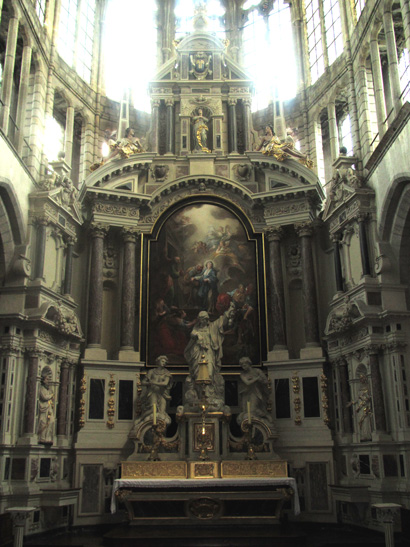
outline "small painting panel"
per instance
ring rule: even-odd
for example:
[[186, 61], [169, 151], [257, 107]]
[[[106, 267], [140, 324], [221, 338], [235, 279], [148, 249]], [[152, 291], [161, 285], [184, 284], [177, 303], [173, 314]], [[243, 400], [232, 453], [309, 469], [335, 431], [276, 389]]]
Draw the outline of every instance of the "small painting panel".
[[161, 228], [157, 239], [150, 242], [149, 278], [149, 306], [147, 322], [148, 348], [148, 361], [152, 365], [158, 355], [167, 355], [169, 365], [187, 365], [187, 346], [191, 343], [192, 332], [198, 320], [199, 313], [207, 312], [211, 323], [220, 319], [230, 308], [234, 310], [229, 325], [225, 325], [221, 334], [223, 341], [219, 359], [219, 365], [236, 365], [242, 356], [249, 356], [253, 362], [258, 362], [260, 355], [260, 332], [256, 240], [250, 238], [242, 223], [231, 211], [220, 205], [211, 203], [198, 203], [180, 208], [166, 220]]

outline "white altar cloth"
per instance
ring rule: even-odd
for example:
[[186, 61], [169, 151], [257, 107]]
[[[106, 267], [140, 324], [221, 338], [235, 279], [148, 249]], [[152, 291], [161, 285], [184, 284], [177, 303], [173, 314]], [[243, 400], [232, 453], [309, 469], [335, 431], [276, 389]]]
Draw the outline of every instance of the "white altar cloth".
[[293, 502], [294, 512], [295, 516], [300, 514], [300, 508], [296, 480], [287, 476], [282, 478], [239, 478], [235, 479], [231, 478], [203, 479], [117, 479], [114, 481], [111, 500], [111, 512], [116, 513], [116, 501], [115, 492], [121, 488], [147, 488], [151, 489], [162, 488], [196, 488], [200, 489], [214, 487], [215, 489], [227, 487], [244, 487], [290, 486], [294, 491]]

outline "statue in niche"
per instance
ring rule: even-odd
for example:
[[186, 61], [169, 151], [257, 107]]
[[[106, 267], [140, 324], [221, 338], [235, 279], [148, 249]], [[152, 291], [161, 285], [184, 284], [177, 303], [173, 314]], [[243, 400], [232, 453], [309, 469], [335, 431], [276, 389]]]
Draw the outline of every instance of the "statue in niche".
[[210, 151], [207, 146], [208, 132], [209, 130], [208, 125], [209, 119], [203, 116], [203, 108], [198, 108], [197, 115], [193, 116], [192, 120], [194, 125], [194, 150], [210, 153]]
[[249, 418], [249, 412], [252, 419], [254, 417], [271, 423], [272, 419], [267, 410], [267, 404], [270, 395], [268, 387], [268, 379], [264, 373], [259, 368], [253, 368], [249, 357], [242, 357], [239, 361], [242, 371], [240, 375], [240, 382], [239, 389], [241, 412], [238, 416], [237, 422], [240, 424], [243, 420]]
[[313, 168], [313, 162], [295, 148], [295, 143], [293, 137], [293, 133], [291, 129], [287, 128], [287, 137], [282, 143], [276, 135], [271, 125], [267, 125], [265, 128], [265, 134], [262, 138], [260, 143], [256, 150], [261, 152], [265, 155], [274, 157], [277, 161], [284, 161], [288, 159], [294, 159], [309, 168]]
[[360, 379], [361, 386], [359, 390], [357, 400], [349, 403], [347, 406], [356, 405], [356, 411], [358, 419], [360, 441], [372, 441], [372, 407], [369, 384], [365, 374], [360, 374], [359, 381]]
[[38, 408], [39, 408], [38, 431], [38, 441], [40, 444], [51, 445], [53, 444], [54, 425], [55, 420], [54, 415], [54, 393], [50, 388], [50, 384], [52, 380], [52, 372], [50, 366], [46, 366], [42, 369], [41, 376], [41, 386], [39, 392], [39, 403]]
[[167, 424], [171, 424], [171, 419], [166, 411], [167, 402], [171, 399], [170, 392], [173, 383], [172, 379], [172, 375], [165, 367], [168, 362], [168, 358], [162, 354], [155, 361], [157, 366], [153, 369], [149, 370], [143, 382], [142, 403], [142, 416], [139, 421], [142, 421], [149, 416], [154, 414], [154, 405], [156, 405], [156, 416], [158, 420], [162, 420]]

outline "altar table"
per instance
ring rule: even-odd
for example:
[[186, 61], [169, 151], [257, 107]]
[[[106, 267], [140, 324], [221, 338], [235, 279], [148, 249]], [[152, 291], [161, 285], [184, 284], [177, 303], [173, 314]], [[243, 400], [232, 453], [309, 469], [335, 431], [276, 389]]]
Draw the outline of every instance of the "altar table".
[[[240, 518], [254, 522], [263, 520], [278, 521], [284, 502], [293, 498], [293, 509], [295, 516], [300, 513], [299, 500], [295, 478], [284, 477], [282, 478], [234, 478], [200, 479], [120, 479], [114, 480], [111, 502], [111, 513], [116, 512], [116, 500], [124, 502], [128, 511], [131, 524], [144, 523], [174, 523], [178, 521], [199, 522], [212, 520], [213, 524], [227, 522]], [[145, 509], [149, 510], [150, 504], [158, 513], [164, 507], [164, 515], [148, 516], [143, 513]], [[269, 514], [259, 514], [259, 507], [267, 510]], [[168, 502], [169, 508], [165, 507]]]

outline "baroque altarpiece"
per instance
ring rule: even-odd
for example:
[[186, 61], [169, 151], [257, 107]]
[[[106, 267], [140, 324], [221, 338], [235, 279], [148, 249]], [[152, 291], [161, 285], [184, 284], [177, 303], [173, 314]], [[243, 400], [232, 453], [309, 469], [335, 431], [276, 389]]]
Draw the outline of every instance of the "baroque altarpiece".
[[[376, 242], [375, 193], [355, 166], [357, 158], [341, 154], [334, 164], [334, 174], [326, 196], [311, 161], [295, 147], [278, 104], [275, 119], [276, 136], [269, 125], [261, 142], [251, 114], [253, 83], [231, 54], [229, 44], [206, 30], [204, 15], [197, 15], [195, 31], [180, 40], [151, 83], [152, 114], [149, 132], [138, 137], [122, 123], [123, 134], [110, 141], [109, 157], [95, 163], [79, 190], [72, 184], [64, 158], [55, 162], [29, 197], [29, 253], [18, 247], [2, 293], [2, 380], [11, 402], [13, 386], [20, 385], [25, 401], [13, 413], [6, 408], [1, 442], [11, 448], [2, 455], [5, 503], [28, 496], [32, 506], [46, 507], [63, 522], [69, 506], [74, 524], [94, 524], [108, 519], [113, 483], [122, 471], [144, 475], [144, 469], [157, 468], [160, 477], [202, 478], [287, 475], [296, 480], [302, 519], [332, 522], [339, 513], [345, 521], [371, 525], [370, 503], [395, 500], [388, 478], [405, 473], [408, 458], [403, 449], [408, 431], [392, 442], [392, 432], [404, 430], [409, 416], [404, 350], [407, 316], [404, 287], [394, 277], [386, 248]], [[371, 477], [385, 486], [371, 499], [366, 480]], [[50, 527], [51, 515], [39, 524], [33, 531]], [[392, 389], [403, 412], [395, 413]], [[24, 338], [25, 355], [18, 350]]]

